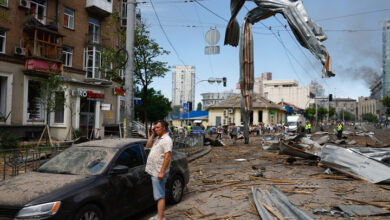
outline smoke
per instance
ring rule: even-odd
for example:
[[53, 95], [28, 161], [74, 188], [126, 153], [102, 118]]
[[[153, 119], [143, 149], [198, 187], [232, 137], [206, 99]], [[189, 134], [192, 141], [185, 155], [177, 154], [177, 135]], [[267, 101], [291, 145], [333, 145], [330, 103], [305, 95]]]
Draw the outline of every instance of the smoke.
[[362, 80], [365, 82], [366, 86], [370, 87], [372, 85], [377, 81], [380, 76], [374, 68], [367, 66], [361, 66], [357, 68], [349, 68], [343, 71], [344, 75], [347, 76], [351, 77], [354, 80]]

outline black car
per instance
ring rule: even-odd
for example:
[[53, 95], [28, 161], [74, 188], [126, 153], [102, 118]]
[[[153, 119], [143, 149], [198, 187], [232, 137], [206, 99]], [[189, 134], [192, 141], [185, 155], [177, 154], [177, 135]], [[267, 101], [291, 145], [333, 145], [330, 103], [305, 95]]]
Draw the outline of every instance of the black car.
[[[150, 175], [144, 171], [149, 149], [145, 151], [146, 139], [107, 139], [105, 140], [93, 141], [75, 145], [62, 152], [45, 163], [35, 171], [0, 182], [0, 219], [94, 219], [122, 219], [154, 205], [153, 193]], [[185, 154], [173, 150], [169, 177], [166, 185], [167, 199], [173, 203], [181, 202], [184, 188], [189, 180], [188, 163]]]

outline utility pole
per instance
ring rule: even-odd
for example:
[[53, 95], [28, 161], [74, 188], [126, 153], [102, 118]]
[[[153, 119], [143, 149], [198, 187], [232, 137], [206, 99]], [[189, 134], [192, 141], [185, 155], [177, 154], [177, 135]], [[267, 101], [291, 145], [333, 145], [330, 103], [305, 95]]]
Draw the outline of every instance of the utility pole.
[[125, 138], [131, 137], [132, 131], [133, 113], [134, 115], [134, 99], [133, 88], [134, 80], [133, 76], [134, 70], [134, 65], [133, 61], [134, 53], [134, 40], [135, 24], [136, 18], [135, 14], [136, 0], [127, 0], [127, 16], [126, 39], [126, 49], [128, 57], [128, 60], [126, 64], [125, 71], [125, 92], [126, 126], [126, 134]]

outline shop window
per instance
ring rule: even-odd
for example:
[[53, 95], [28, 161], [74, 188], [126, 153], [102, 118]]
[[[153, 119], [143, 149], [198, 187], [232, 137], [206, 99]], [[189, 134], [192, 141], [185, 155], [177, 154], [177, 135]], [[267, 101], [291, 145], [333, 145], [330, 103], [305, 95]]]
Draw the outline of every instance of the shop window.
[[38, 20], [43, 24], [45, 24], [46, 20], [46, 9], [47, 1], [45, 0], [31, 0], [30, 3], [30, 11], [34, 16], [37, 20]]
[[5, 119], [7, 116], [6, 108], [7, 86], [7, 77], [1, 76], [0, 77], [0, 122], [5, 120]]
[[62, 91], [58, 92], [55, 92], [55, 100], [54, 123], [64, 123], [64, 109], [65, 97], [65, 93]]
[[42, 84], [40, 81], [29, 80], [28, 85], [27, 115], [27, 120], [30, 121], [44, 121], [44, 106], [42, 102], [41, 94], [41, 90]]
[[2, 30], [0, 32], [0, 53], [5, 53], [6, 41], [6, 32]]
[[90, 46], [86, 48], [85, 47], [84, 56], [84, 70], [86, 70], [86, 78], [91, 79], [102, 79], [104, 78], [103, 74], [100, 73], [99, 68], [101, 65], [101, 53], [99, 49], [95, 46]]
[[74, 29], [74, 10], [66, 8], [64, 8], [64, 27], [71, 29]]
[[0, 0], [0, 5], [3, 6], [8, 7], [8, 0]]
[[72, 67], [72, 63], [73, 49], [69, 47], [63, 47], [62, 52], [62, 59], [64, 66], [71, 67]]
[[98, 20], [91, 18], [89, 18], [89, 42], [92, 44], [99, 44], [100, 40], [100, 22]]

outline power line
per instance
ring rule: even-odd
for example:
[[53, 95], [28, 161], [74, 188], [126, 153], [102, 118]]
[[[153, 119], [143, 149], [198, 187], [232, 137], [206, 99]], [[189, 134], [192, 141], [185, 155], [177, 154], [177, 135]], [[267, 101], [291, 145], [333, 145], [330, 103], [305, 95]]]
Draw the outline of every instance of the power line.
[[205, 9], [219, 18], [225, 21], [226, 22], [228, 22], [228, 20], [217, 14], [211, 10], [209, 9], [198, 1], [199, 0], [192, 0], [195, 2]]
[[321, 19], [317, 19], [317, 21], [324, 21], [333, 20], [341, 18], [351, 17], [365, 14], [370, 14], [378, 12], [390, 11], [390, 8], [386, 9], [381, 9], [369, 11], [363, 12], [354, 13], [346, 15], [333, 17], [325, 18]]
[[177, 57], [185, 67], [186, 65], [182, 59], [180, 57], [177, 51], [168, 37], [164, 29], [161, 24], [160, 20], [154, 6], [153, 1], [154, 0], [150, 0], [152, 7], [157, 19], [161, 29], [167, 40], [170, 45], [174, 51]]

